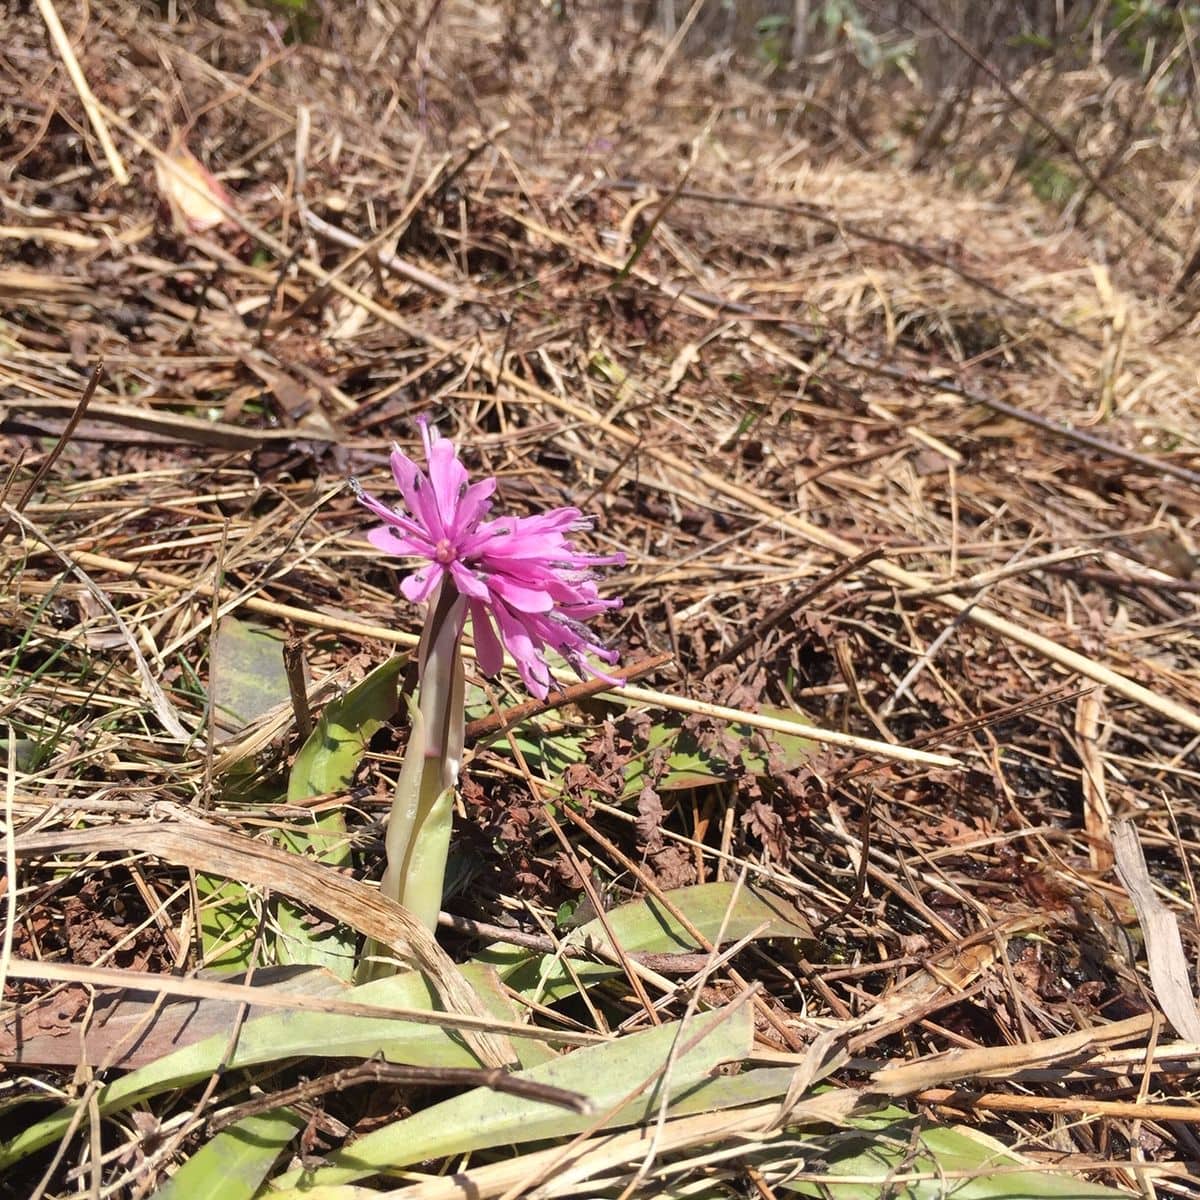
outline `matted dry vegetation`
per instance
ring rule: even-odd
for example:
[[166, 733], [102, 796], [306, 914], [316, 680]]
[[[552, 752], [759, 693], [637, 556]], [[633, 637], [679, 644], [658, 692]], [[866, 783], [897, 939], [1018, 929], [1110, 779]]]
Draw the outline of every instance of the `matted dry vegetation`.
[[[282, 780], [300, 738], [291, 704], [249, 723], [222, 711], [217, 632], [235, 614], [299, 643], [316, 712], [418, 631], [391, 569], [365, 546], [348, 475], [383, 484], [389, 442], [413, 443], [415, 414], [430, 413], [517, 510], [571, 503], [598, 515], [595, 546], [628, 552], [623, 611], [604, 630], [636, 682], [623, 697], [572, 692], [551, 708], [538, 761], [514, 751], [479, 710], [459, 815], [460, 861], [440, 940], [456, 961], [498, 937], [553, 951], [564, 909], [586, 890], [609, 902], [747, 874], [807, 918], [813, 937], [749, 945], [714, 967], [704, 952], [642, 957], [593, 1007], [535, 1014], [562, 1037], [684, 1014], [690, 975], [708, 1005], [756, 992], [756, 1056], [776, 1064], [838, 1062], [829, 1081], [988, 1131], [1033, 1160], [1135, 1193], [1194, 1195], [1200, 1170], [1195, 862], [1200, 832], [1197, 528], [1196, 126], [1187, 96], [1099, 63], [962, 81], [949, 116], [898, 73], [876, 78], [828, 53], [808, 74], [758, 80], [618, 21], [618, 8], [373, 3], [315, 11], [296, 41], [283, 17], [240, 5], [171, 12], [130, 4], [59, 10], [96, 103], [88, 115], [37, 8], [9, 14], [0, 65], [3, 226], [0, 230], [0, 413], [4, 431], [0, 731], [5, 746], [4, 1139], [61, 1103], [193, 1036], [141, 1009], [129, 1026], [93, 1021], [115, 982], [214, 1003], [201, 1032], [229, 1028], [239, 991], [205, 976], [198, 871], [241, 880], [257, 914], [273, 891], [393, 945], [407, 933], [369, 899], [403, 726], [381, 729], [350, 791], [288, 805]], [[212, 1112], [247, 1101], [246, 1078], [217, 1076], [108, 1120], [84, 1103], [69, 1137], [8, 1170], [7, 1195], [147, 1195], [220, 1127]], [[642, 1193], [770, 1195], [799, 1168], [753, 1109], [671, 1143]], [[425, 1092], [350, 1090], [376, 1071], [307, 1092], [305, 1161], [425, 1099]], [[272, 849], [264, 837], [344, 810], [352, 849], [342, 868]], [[789, 710], [850, 740], [787, 754], [744, 722]], [[676, 711], [714, 778], [680, 785], [653, 734]], [[647, 1153], [631, 1134], [595, 1191], [616, 1196]], [[200, 162], [222, 182], [198, 230]], [[1049, 173], [1071, 192], [1064, 213], [1038, 198]], [[488, 1195], [535, 1183], [536, 1155]], [[1139, 842], [1166, 918], [1135, 879]], [[954, 760], [902, 761], [855, 737]], [[565, 775], [553, 771], [554, 737], [580, 751]], [[504, 708], [526, 699], [507, 676], [488, 701]], [[273, 1066], [257, 1082], [282, 1093], [298, 1076]], [[642, 762], [644, 787], [622, 797], [629, 762]], [[734, 733], [704, 702], [747, 714]], [[242, 951], [262, 950], [264, 925], [250, 922]], [[1184, 957], [1155, 970], [1180, 929]], [[742, 1151], [705, 1156], [732, 1136]]]

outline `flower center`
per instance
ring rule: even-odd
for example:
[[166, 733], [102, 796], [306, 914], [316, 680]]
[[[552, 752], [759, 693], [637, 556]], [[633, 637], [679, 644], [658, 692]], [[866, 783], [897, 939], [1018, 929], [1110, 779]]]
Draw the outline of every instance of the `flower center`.
[[443, 565], [447, 565], [456, 559], [456, 552], [454, 546], [445, 538], [439, 540], [435, 548], [435, 557], [437, 562]]

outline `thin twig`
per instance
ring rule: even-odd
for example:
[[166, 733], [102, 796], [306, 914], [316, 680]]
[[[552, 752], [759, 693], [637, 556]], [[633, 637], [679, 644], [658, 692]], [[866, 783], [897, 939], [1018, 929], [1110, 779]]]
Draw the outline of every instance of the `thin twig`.
[[562, 1088], [516, 1077], [501, 1069], [458, 1068], [410, 1065], [378, 1060], [371, 1060], [239, 1104], [211, 1116], [207, 1123], [211, 1135], [248, 1117], [312, 1101], [328, 1094], [364, 1084], [483, 1088], [587, 1115], [592, 1111], [592, 1104], [585, 1096]]

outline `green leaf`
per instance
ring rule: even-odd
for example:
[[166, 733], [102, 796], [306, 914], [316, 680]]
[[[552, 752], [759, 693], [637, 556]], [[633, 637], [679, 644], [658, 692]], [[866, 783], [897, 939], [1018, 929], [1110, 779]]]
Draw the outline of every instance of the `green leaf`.
[[[408, 656], [399, 654], [371, 671], [362, 681], [326, 705], [313, 731], [296, 756], [289, 779], [287, 800], [296, 805], [311, 797], [344, 791], [351, 783], [373, 734], [396, 714], [399, 702], [397, 681]], [[279, 963], [321, 966], [347, 981], [353, 976], [357, 938], [347, 927], [315, 925], [304, 912], [285, 901], [277, 907], [275, 953]], [[310, 855], [331, 866], [342, 867], [350, 863], [349, 843], [343, 811], [336, 809], [313, 816], [311, 825], [301, 831], [290, 830], [281, 835], [282, 845], [293, 852]]]
[[[761, 752], [764, 741], [769, 742], [785, 769], [794, 769], [803, 765], [811, 756], [818, 744], [800, 734], [787, 734], [735, 725], [734, 730], [744, 731], [744, 735], [756, 748], [743, 751], [743, 762], [752, 773], [761, 774], [767, 771], [767, 763]], [[794, 724], [811, 724], [807, 715], [798, 713], [794, 710], [765, 705], [758, 708], [762, 715]]]
[[656, 1117], [661, 1100], [661, 1081], [650, 1082], [636, 1098], [621, 1103], [663, 1065], [679, 1037], [681, 1050], [670, 1072], [670, 1096], [684, 1096], [706, 1081], [721, 1062], [743, 1058], [749, 1051], [752, 1033], [751, 1009], [745, 1003], [735, 1011], [717, 1010], [699, 1014], [682, 1031], [678, 1021], [572, 1052], [518, 1075], [584, 1094], [593, 1102], [593, 1115], [582, 1115], [541, 1103], [480, 1088], [442, 1102], [363, 1136], [343, 1151], [329, 1157], [330, 1166], [308, 1173], [292, 1171], [275, 1182], [278, 1188], [294, 1188], [300, 1196], [310, 1187], [344, 1183], [396, 1171], [411, 1163], [504, 1145], [571, 1136], [593, 1125], [599, 1115], [621, 1105], [601, 1126], [608, 1128], [641, 1123]]
[[[289, 692], [279, 636], [267, 629], [227, 615], [221, 622], [211, 650], [211, 696], [220, 726], [241, 728], [288, 700]], [[199, 873], [196, 880], [201, 903], [201, 941], [205, 964], [213, 968], [236, 970], [247, 968], [257, 922], [244, 887], [235, 882]]]
[[[172, 1053], [105, 1086], [96, 1097], [102, 1115], [121, 1111], [142, 1100], [207, 1078], [225, 1062], [231, 1070], [296, 1057], [335, 1057], [368, 1058], [379, 1052], [389, 1061], [432, 1066], [481, 1066], [460, 1035], [434, 1026], [388, 1019], [298, 1010], [271, 1011], [246, 1021], [231, 1052], [229, 1034], [221, 1033]], [[316, 995], [324, 993], [361, 1003], [397, 1008], [436, 1008], [432, 989], [422, 976], [408, 972], [348, 990], [322, 972], [306, 972], [294, 981], [269, 989]], [[0, 1144], [0, 1171], [62, 1136], [71, 1120], [74, 1106], [66, 1106]], [[499, 992], [492, 973], [467, 966], [464, 972], [491, 1012], [506, 1020], [513, 1020], [513, 1010]], [[535, 1061], [547, 1053], [537, 1042], [517, 1047], [524, 1061]]]
[[220, 724], [241, 728], [288, 700], [289, 691], [282, 653], [282, 639], [273, 631], [226, 615], [221, 621], [212, 650], [212, 698]]
[[[651, 725], [646, 746], [632, 756], [625, 767], [623, 798], [637, 796], [646, 780], [646, 759], [654, 752], [666, 746], [669, 750], [664, 769], [650, 781], [658, 791], [667, 792], [702, 787], [746, 775], [768, 774], [767, 742], [786, 770], [801, 766], [812, 754], [815, 743], [801, 736], [764, 731], [741, 724], [729, 726], [742, 745], [735, 762], [730, 762], [699, 745], [694, 736], [683, 729], [680, 717], [672, 716]], [[536, 719], [524, 723], [513, 731], [513, 738], [533, 773], [551, 782], [560, 778], [568, 766], [586, 761], [587, 734], [557, 729], [548, 733]], [[762, 713], [780, 720], [804, 723], [807, 718], [791, 709], [762, 707]], [[467, 715], [486, 715], [486, 709], [474, 705]], [[493, 748], [496, 753], [506, 753], [507, 745], [500, 741]], [[619, 692], [610, 698], [619, 702]]]
[[285, 1147], [305, 1125], [304, 1120], [288, 1111], [277, 1111], [245, 1118], [220, 1133], [192, 1156], [154, 1195], [152, 1200], [251, 1200]]
[[[809, 939], [814, 935], [805, 917], [785, 900], [745, 884], [735, 898], [734, 882], [718, 882], [673, 890], [669, 894], [670, 903], [710, 942], [719, 936], [724, 922], [724, 938], [732, 943], [763, 927], [755, 937]], [[703, 949], [659, 900], [651, 896], [617, 907], [606, 915], [618, 943], [626, 952], [689, 953]], [[473, 961], [494, 967], [508, 986], [528, 997], [553, 1002], [575, 993], [577, 986], [558, 955], [541, 955], [524, 948], [497, 943], [484, 951]], [[571, 932], [563, 941], [568, 946], [605, 948], [609, 945], [603, 925], [598, 918]], [[607, 979], [624, 973], [618, 966], [575, 959], [570, 963], [575, 977], [585, 983]]]
[[1115, 1198], [1126, 1194], [1022, 1159], [994, 1138], [965, 1127], [928, 1126], [904, 1110], [894, 1106], [853, 1122], [861, 1131], [826, 1142], [820, 1154], [822, 1176], [862, 1176], [862, 1182], [797, 1181], [774, 1185], [803, 1195], [830, 1200], [877, 1200], [883, 1188], [897, 1200], [939, 1200], [950, 1195], [956, 1200], [1083, 1200], [1087, 1198]]
[[[625, 797], [637, 796], [645, 781], [645, 758], [651, 752], [663, 746], [672, 747], [663, 773], [650, 781], [659, 792], [666, 792], [706, 786], [748, 774], [757, 776], [769, 773], [765, 742], [769, 742], [785, 769], [793, 769], [803, 764], [813, 751], [814, 742], [798, 735], [781, 734], [735, 724], [729, 726], [730, 732], [742, 742], [736, 762], [729, 762], [699, 745], [694, 737], [683, 729], [676, 718], [654, 724], [651, 728], [646, 753], [630, 759], [625, 772]], [[786, 721], [803, 722], [807, 719], [792, 710], [769, 707], [761, 708], [763, 715]]]
[[[732, 1075], [714, 1075], [691, 1088], [672, 1090], [675, 1097], [670, 1107], [670, 1117], [678, 1117], [723, 1110], [780, 1099], [786, 1095], [794, 1076], [793, 1068], [765, 1068]], [[262, 1195], [262, 1200], [372, 1200], [380, 1195], [378, 1191], [350, 1183], [331, 1183], [296, 1171], [276, 1180]], [[692, 1186], [678, 1193], [680, 1200], [704, 1200], [708, 1197], [727, 1199], [732, 1193], [727, 1189], [712, 1191], [698, 1191]], [[678, 1194], [656, 1186], [653, 1194], [656, 1200]], [[649, 1196], [649, 1192], [644, 1189], [638, 1196]], [[650, 1114], [651, 1120], [657, 1116], [657, 1111]]]
[[287, 797], [292, 804], [313, 796], [337, 792], [347, 787], [353, 778], [371, 737], [399, 711], [398, 683], [400, 672], [407, 662], [408, 655], [397, 655], [379, 666], [341, 696], [326, 705], [313, 732], [297, 755], [290, 775]]
[[[523, 724], [512, 731], [513, 739], [532, 772], [540, 778], [550, 781], [558, 781], [569, 766], [586, 761], [584, 746], [587, 740], [584, 735], [560, 730], [550, 733], [543, 730], [535, 720]], [[511, 753], [511, 746], [506, 739], [491, 748], [498, 754]]]
[[241, 883], [197, 872], [196, 886], [200, 904], [199, 916], [205, 965], [212, 970], [244, 970], [249, 967], [258, 921], [249, 903], [247, 890]]

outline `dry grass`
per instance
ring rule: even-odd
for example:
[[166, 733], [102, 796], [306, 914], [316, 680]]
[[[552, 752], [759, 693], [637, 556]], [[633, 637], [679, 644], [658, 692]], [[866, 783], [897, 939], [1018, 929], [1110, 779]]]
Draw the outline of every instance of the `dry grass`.
[[[493, 737], [477, 740], [459, 824], [479, 874], [450, 904], [462, 933], [512, 921], [541, 939], [583, 878], [634, 893], [750, 872], [803, 908], [818, 938], [786, 954], [745, 948], [708, 983], [728, 997], [759, 981], [759, 1051], [789, 1061], [831, 1030], [849, 1056], [836, 1078], [984, 1128], [1038, 1157], [1142, 1194], [1196, 1195], [1199, 1050], [1161, 1022], [1128, 891], [1114, 871], [1113, 822], [1132, 819], [1195, 976], [1198, 910], [1192, 874], [1200, 846], [1197, 373], [1200, 349], [1190, 275], [1196, 210], [1194, 124], [1141, 82], [1093, 67], [978, 85], [956, 127], [909, 169], [930, 103], [898, 78], [839, 94], [836, 69], [791, 87], [717, 69], [594, 12], [450, 2], [423, 9], [383, 2], [322, 16], [307, 45], [283, 40], [284, 19], [252, 8], [231, 21], [131, 6], [60, 12], [112, 147], [107, 157], [37, 13], [10, 16], [0, 84], [7, 183], [0, 247], [0, 417], [4, 428], [0, 736], [7, 743], [5, 1000], [37, 1028], [56, 1002], [73, 1029], [112, 964], [198, 996], [182, 972], [202, 965], [192, 868], [218, 868], [222, 840], [241, 880], [319, 904], [319, 863], [267, 871], [261, 831], [304, 827], [312, 813], [233, 787], [245, 764], [275, 779], [295, 745], [291, 709], [230, 729], [210, 702], [214, 631], [235, 612], [301, 640], [317, 705], [414, 634], [418, 615], [395, 602], [395, 575], [355, 538], [362, 524], [345, 477], [382, 478], [388, 441], [412, 442], [412, 416], [430, 411], [517, 508], [570, 502], [599, 515], [596, 545], [627, 550], [626, 608], [606, 631], [628, 662], [671, 654], [625, 702], [575, 694], [557, 712], [565, 731], [584, 734], [658, 693], [740, 710], [793, 709], [824, 729], [953, 759], [900, 763], [861, 743], [815, 751], [808, 764], [662, 795], [661, 829], [648, 834], [644, 810], [596, 792], [580, 812], [561, 808], [563, 847], [539, 813], [539, 781]], [[350, 795], [315, 802], [347, 807], [360, 878], [374, 878], [395, 744], [384, 739]], [[598, 784], [639, 747], [637, 728], [618, 721], [586, 746]], [[365, 884], [343, 879], [330, 914], [402, 948], [403, 932], [371, 922]], [[1033, 158], [1085, 180], [1062, 215], [1038, 198]], [[0, 1080], [9, 1097], [87, 1081], [32, 1064]], [[105, 1196], [133, 1159], [92, 1162], [97, 1141], [67, 1156]], [[200, 174], [180, 144], [221, 181], [203, 231], [186, 221]], [[629, 963], [634, 1024], [657, 1017]], [[1021, 142], [1067, 129], [1075, 157]], [[719, 747], [724, 721], [691, 717], [700, 738]], [[646, 1154], [635, 1136], [612, 1178]], [[179, 848], [190, 822], [205, 862]], [[497, 706], [524, 700], [506, 679]]]

